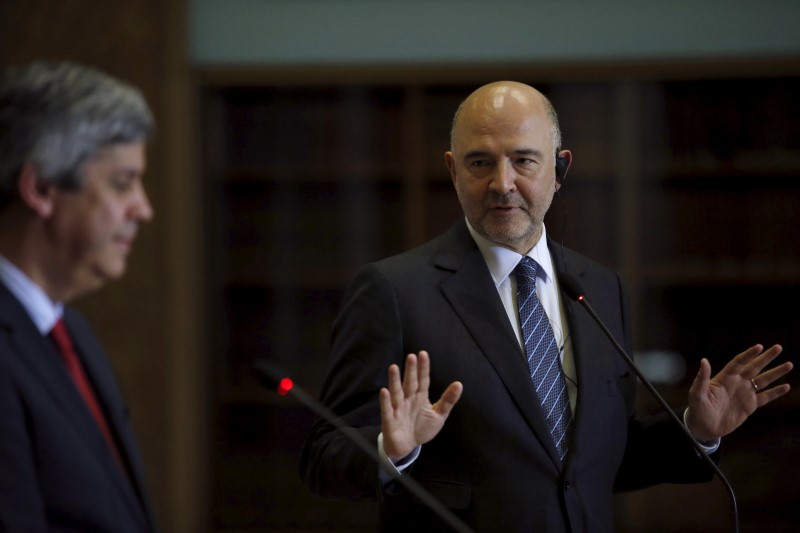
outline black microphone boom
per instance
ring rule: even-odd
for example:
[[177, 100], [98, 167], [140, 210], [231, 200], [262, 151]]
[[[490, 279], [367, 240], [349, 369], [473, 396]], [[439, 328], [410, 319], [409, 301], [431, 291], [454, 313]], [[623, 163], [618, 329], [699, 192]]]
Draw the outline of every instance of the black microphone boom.
[[580, 303], [602, 330], [631, 369], [637, 376], [640, 381], [670, 416], [672, 420], [688, 438], [696, 450], [723, 483], [729, 494], [731, 502], [734, 533], [739, 533], [737, 502], [735, 494], [732, 487], [727, 479], [715, 463], [692, 435], [686, 426], [678, 417], [666, 401], [644, 375], [607, 327], [587, 300], [579, 283], [574, 277], [567, 273], [560, 273], [559, 278], [559, 283], [569, 297]]
[[396, 470], [382, 460], [377, 451], [377, 443], [370, 443], [359, 434], [348, 430], [346, 423], [339, 417], [296, 385], [292, 383], [284, 384], [285, 376], [275, 365], [264, 359], [255, 361], [253, 368], [264, 386], [270, 389], [275, 389], [282, 394], [290, 394], [317, 415], [335, 427], [378, 464], [381, 469], [393, 479], [402, 485], [413, 494], [416, 498], [456, 531], [462, 533], [474, 533], [472, 529], [468, 526], [410, 476], [397, 474]]

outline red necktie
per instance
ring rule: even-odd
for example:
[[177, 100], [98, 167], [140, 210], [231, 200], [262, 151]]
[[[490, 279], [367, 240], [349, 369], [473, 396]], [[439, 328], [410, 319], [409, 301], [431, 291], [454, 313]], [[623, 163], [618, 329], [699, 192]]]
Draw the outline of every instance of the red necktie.
[[108, 444], [121, 466], [123, 463], [105, 418], [86, 375], [78, 358], [63, 319], [58, 319], [50, 334], [60, 350], [70, 376], [93, 416]]

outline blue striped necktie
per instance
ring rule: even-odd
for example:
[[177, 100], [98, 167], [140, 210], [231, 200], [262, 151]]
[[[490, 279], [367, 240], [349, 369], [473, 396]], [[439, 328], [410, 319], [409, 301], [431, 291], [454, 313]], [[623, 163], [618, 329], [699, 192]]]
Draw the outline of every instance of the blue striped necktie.
[[521, 329], [526, 351], [530, 374], [561, 460], [566, 455], [568, 440], [568, 432], [572, 417], [566, 383], [561, 370], [558, 346], [548, 318], [535, 290], [538, 263], [529, 257], [524, 257], [514, 270], [517, 284], [517, 299]]

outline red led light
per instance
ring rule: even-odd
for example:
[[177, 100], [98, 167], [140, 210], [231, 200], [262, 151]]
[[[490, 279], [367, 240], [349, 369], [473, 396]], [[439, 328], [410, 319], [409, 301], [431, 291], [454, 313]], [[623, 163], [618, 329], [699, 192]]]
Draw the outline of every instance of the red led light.
[[293, 386], [293, 381], [289, 378], [282, 378], [279, 383], [277, 390], [278, 394], [282, 395], [286, 395], [290, 391]]

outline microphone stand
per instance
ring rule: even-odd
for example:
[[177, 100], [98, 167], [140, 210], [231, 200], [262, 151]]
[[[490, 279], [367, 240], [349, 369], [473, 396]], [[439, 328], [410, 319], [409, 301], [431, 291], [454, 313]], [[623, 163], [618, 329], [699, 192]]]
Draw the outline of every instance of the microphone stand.
[[739, 533], [738, 509], [736, 497], [731, 485], [718, 466], [709, 456], [674, 412], [671, 407], [650, 382], [618, 342], [587, 300], [577, 281], [570, 274], [562, 273], [560, 279], [562, 285], [571, 298], [579, 302], [599, 326], [631, 369], [637, 376], [641, 382], [662, 407], [670, 416], [675, 424], [680, 427], [682, 431], [692, 444], [695, 449], [722, 482], [729, 495], [732, 507], [733, 533]]
[[282, 374], [276, 367], [265, 359], [255, 361], [253, 367], [263, 384], [268, 388], [276, 388], [280, 394], [289, 394], [320, 417], [335, 427], [373, 460], [377, 463], [384, 472], [414, 495], [417, 499], [431, 510], [454, 530], [460, 533], [474, 533], [473, 530], [410, 476], [400, 474], [383, 460], [379, 456], [376, 443], [369, 443], [361, 434], [351, 431], [347, 431], [349, 427], [343, 420], [299, 387], [289, 381], [288, 385], [284, 385]]

